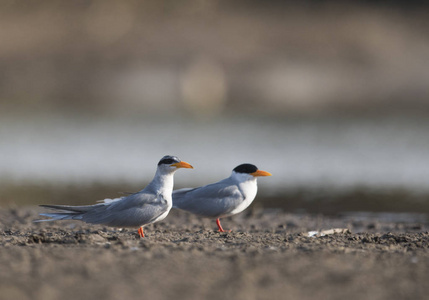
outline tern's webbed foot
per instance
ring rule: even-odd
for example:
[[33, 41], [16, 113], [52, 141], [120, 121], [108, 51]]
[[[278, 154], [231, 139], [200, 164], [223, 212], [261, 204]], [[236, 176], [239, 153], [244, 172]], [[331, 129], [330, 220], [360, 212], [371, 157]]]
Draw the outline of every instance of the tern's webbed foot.
[[224, 230], [222, 227], [220, 223], [220, 220], [218, 219], [217, 218], [216, 223], [219, 229], [219, 232], [231, 232], [231, 230]]

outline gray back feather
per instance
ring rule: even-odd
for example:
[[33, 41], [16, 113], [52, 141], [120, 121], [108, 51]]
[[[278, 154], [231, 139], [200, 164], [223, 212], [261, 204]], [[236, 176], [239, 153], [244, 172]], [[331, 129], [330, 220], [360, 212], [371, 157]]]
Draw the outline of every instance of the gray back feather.
[[121, 197], [120, 200], [92, 205], [84, 206], [52, 205], [40, 205], [60, 212], [54, 213], [40, 214], [54, 219], [50, 220], [78, 219], [88, 223], [99, 224], [116, 227], [136, 227], [153, 222], [155, 220], [170, 209], [166, 200], [159, 195], [156, 199], [153, 194], [143, 192], [139, 192], [125, 197]]
[[192, 189], [182, 189], [173, 192], [173, 207], [193, 213], [200, 216], [216, 218], [227, 215], [239, 205], [243, 201], [244, 197], [238, 187], [229, 177], [216, 183]]

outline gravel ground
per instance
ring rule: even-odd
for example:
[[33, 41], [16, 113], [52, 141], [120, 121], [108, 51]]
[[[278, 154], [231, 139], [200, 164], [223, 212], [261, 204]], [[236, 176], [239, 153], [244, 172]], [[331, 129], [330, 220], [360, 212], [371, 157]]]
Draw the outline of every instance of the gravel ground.
[[[368, 299], [426, 299], [429, 292], [429, 225], [425, 218], [408, 218], [398, 221], [385, 220], [375, 217], [350, 216], [332, 217], [309, 215], [288, 214], [278, 210], [254, 210], [222, 221], [222, 226], [233, 231], [227, 233], [218, 233], [214, 220], [200, 219], [185, 213], [174, 211], [162, 222], [145, 228], [146, 238], [140, 239], [135, 229], [118, 230], [106, 227], [89, 225], [75, 221], [33, 223], [40, 210], [34, 207], [0, 209], [0, 299], [171, 299]], [[339, 233], [310, 237], [307, 232], [333, 229], [343, 229]]]

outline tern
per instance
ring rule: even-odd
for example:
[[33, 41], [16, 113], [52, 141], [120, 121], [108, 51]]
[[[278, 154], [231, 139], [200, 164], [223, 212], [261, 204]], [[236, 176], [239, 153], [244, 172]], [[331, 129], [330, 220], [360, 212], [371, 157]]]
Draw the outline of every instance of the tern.
[[166, 155], [159, 161], [155, 175], [152, 181], [142, 190], [133, 194], [118, 198], [101, 200], [99, 204], [83, 206], [55, 205], [42, 205], [40, 206], [59, 211], [54, 213], [41, 213], [42, 216], [50, 217], [51, 219], [38, 220], [37, 222], [45, 221], [68, 220], [78, 220], [94, 224], [101, 224], [114, 227], [139, 227], [138, 232], [139, 236], [144, 238], [143, 226], [163, 220], [168, 214], [172, 206], [173, 176], [175, 172], [180, 168], [193, 168], [189, 163], [185, 162], [174, 156]]
[[257, 193], [257, 177], [262, 176], [270, 176], [273, 174], [258, 169], [255, 165], [246, 163], [240, 165], [233, 169], [231, 176], [218, 182], [200, 187], [194, 188], [186, 188], [173, 191], [173, 207], [182, 210], [201, 216], [215, 219], [220, 232], [225, 232], [220, 223], [220, 218], [231, 216], [239, 213], [245, 210], [253, 201]]

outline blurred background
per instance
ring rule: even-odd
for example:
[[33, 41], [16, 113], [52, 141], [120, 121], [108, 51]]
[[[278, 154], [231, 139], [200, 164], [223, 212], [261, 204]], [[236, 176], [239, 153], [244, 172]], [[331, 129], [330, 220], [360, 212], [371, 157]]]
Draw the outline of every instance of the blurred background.
[[175, 177], [175, 187], [196, 186], [226, 178], [236, 165], [247, 162], [272, 173], [272, 177], [259, 179], [259, 193], [254, 206], [280, 208], [290, 212], [335, 213], [348, 211], [429, 213], [429, 10], [424, 1], [363, 1], [357, 2], [327, 1], [125, 1], [2, 1], [0, 14], [0, 206], [31, 205], [46, 203], [91, 204], [96, 200], [121, 196], [120, 192], [141, 190], [154, 174], [158, 160], [165, 154], [176, 155], [195, 166], [195, 170], [180, 170]]

